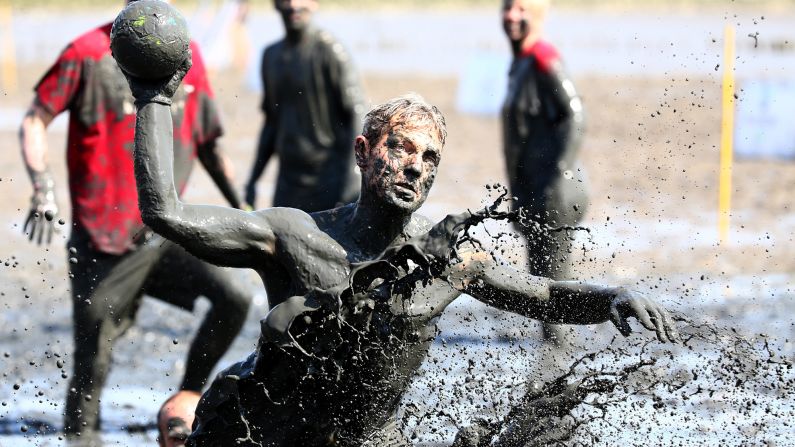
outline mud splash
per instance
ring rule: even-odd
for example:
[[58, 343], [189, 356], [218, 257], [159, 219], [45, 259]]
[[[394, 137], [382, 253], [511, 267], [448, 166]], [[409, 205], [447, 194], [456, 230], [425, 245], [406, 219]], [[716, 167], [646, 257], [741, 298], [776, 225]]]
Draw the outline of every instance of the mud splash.
[[[646, 431], [650, 424], [672, 428], [667, 438], [656, 438], [650, 444], [667, 445], [680, 443], [684, 445], [709, 441], [732, 445], [774, 445], [786, 439], [788, 422], [795, 414], [791, 405], [795, 392], [795, 375], [791, 362], [773, 348], [768, 337], [761, 334], [753, 339], [745, 338], [732, 329], [704, 323], [697, 323], [682, 315], [675, 315], [683, 341], [680, 346], [665, 346], [637, 338], [613, 339], [608, 348], [583, 355], [573, 362], [567, 371], [548, 384], [529, 382], [522, 384], [527, 390], [502, 417], [474, 419], [474, 423], [458, 430], [453, 447], [521, 447], [551, 445], [596, 445], [602, 443], [630, 444], [621, 433]], [[404, 416], [404, 420], [417, 417], [439, 409], [414, 408]], [[709, 435], [717, 432], [734, 434], [718, 439]]]
[[[508, 413], [493, 418], [473, 418], [474, 423], [458, 430], [453, 447], [519, 447], [549, 445], [595, 444], [620, 437], [621, 432], [643, 430], [646, 424], [677, 425], [677, 433], [709, 433], [708, 421], [737, 425], [736, 436], [720, 442], [737, 443], [774, 442], [782, 421], [795, 416], [785, 402], [793, 397], [795, 381], [791, 362], [775, 352], [765, 335], [750, 340], [731, 330], [676, 314], [683, 338], [682, 345], [661, 345], [649, 338], [613, 338], [607, 348], [580, 355], [563, 374], [548, 383], [529, 382], [518, 385], [526, 390], [511, 404]], [[414, 370], [400, 355], [412, 350], [408, 346], [429, 343], [435, 334], [421, 334], [422, 323], [400, 318], [389, 308], [407, 303], [418, 286], [444, 276], [449, 266], [460, 261], [459, 250], [467, 244], [483, 246], [470, 230], [489, 220], [515, 222], [534, 231], [589, 231], [580, 227], [548, 228], [536, 222], [522, 210], [502, 211], [510, 198], [502, 186], [494, 185], [499, 197], [483, 210], [448, 216], [428, 233], [384, 253], [378, 260], [354, 265], [348, 284], [334, 290], [316, 290], [303, 297], [296, 297], [275, 308], [261, 323], [262, 334], [257, 352], [233, 372], [239, 385], [247, 382], [265, 391], [265, 396], [279, 406], [289, 407], [290, 399], [300, 399], [314, 406], [325, 401], [340, 406], [340, 415], [369, 416], [351, 433], [333, 432], [322, 439], [336, 445], [370, 445], [374, 442], [403, 444], [390, 433], [402, 429], [383, 425], [389, 414], [378, 414], [379, 401], [367, 401], [373, 390], [389, 387], [405, 388]], [[258, 360], [267, 358], [270, 365], [286, 365], [301, 373], [291, 381], [298, 393], [271, 395], [266, 384], [274, 379], [275, 371]], [[259, 445], [256, 420], [273, 414], [244, 408], [253, 402], [239, 393], [235, 398], [250, 445]], [[445, 416], [445, 408], [410, 405], [402, 416], [403, 428], [430, 415]], [[209, 396], [223, 404], [230, 402], [228, 394]], [[375, 365], [386, 365], [387, 374], [372, 374]], [[514, 237], [509, 233], [487, 234], [495, 240]], [[353, 433], [377, 432], [375, 436], [362, 438]], [[416, 439], [417, 433], [407, 433], [409, 438]], [[745, 418], [736, 422], [737, 412]]]

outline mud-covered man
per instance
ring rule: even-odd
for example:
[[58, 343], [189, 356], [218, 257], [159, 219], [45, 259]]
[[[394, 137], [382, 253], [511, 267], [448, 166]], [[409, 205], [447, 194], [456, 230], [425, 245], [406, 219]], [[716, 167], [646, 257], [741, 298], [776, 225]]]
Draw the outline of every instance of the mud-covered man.
[[[415, 95], [397, 98], [375, 108], [366, 115], [362, 132], [353, 141], [357, 165], [362, 172], [361, 195], [356, 202], [331, 210], [309, 214], [293, 208], [272, 208], [249, 212], [227, 208], [192, 205], [180, 202], [172, 177], [171, 118], [167, 99], [182, 74], [178, 72], [170, 82], [156, 85], [129, 79], [138, 105], [135, 163], [142, 216], [154, 230], [200, 257], [219, 265], [249, 268], [259, 272], [265, 284], [272, 309], [263, 322], [258, 352], [220, 374], [197, 407], [197, 426], [188, 444], [198, 446], [239, 445], [257, 446], [410, 445], [397, 426], [396, 409], [413, 373], [418, 369], [436, 335], [435, 322], [450, 303], [465, 292], [490, 305], [529, 317], [559, 323], [584, 324], [612, 321], [625, 335], [631, 332], [627, 319], [633, 316], [664, 341], [677, 338], [667, 311], [631, 290], [546, 279], [504, 266], [473, 244], [452, 262], [430, 276], [425, 274], [423, 259], [443, 259], [443, 251], [430, 253], [435, 241], [455, 238], [457, 216], [451, 216], [436, 226], [415, 212], [425, 200], [437, 173], [446, 137], [445, 121], [439, 110]], [[396, 249], [393, 259], [407, 251], [423, 254], [394, 264], [377, 261]], [[365, 275], [351, 275], [362, 267]], [[377, 270], [369, 277], [371, 264]]]
[[275, 9], [281, 16], [286, 33], [283, 39], [266, 48], [262, 60], [261, 74], [264, 90], [262, 108], [265, 114], [265, 122], [260, 137], [256, 157], [246, 189], [246, 203], [255, 208], [256, 196], [256, 184], [274, 153], [279, 159], [279, 168], [272, 206], [294, 207], [309, 212], [324, 210], [354, 201], [358, 195], [359, 179], [356, 172], [351, 143], [358, 130], [364, 110], [361, 86], [349, 56], [340, 44], [330, 34], [315, 27], [310, 20], [318, 7], [318, 0], [274, 0]]
[[[503, 29], [510, 43], [514, 58], [509, 73], [508, 90], [502, 112], [504, 152], [510, 188], [513, 195], [518, 198], [514, 205], [523, 207], [540, 222], [548, 227], [575, 226], [584, 215], [587, 203], [585, 176], [577, 158], [583, 131], [583, 107], [572, 82], [563, 69], [558, 51], [541, 37], [550, 0], [503, 0], [502, 8]], [[570, 278], [572, 240], [568, 232], [529, 231], [519, 228], [527, 240], [530, 272], [535, 275], [558, 279]], [[560, 327], [544, 324], [544, 338], [556, 343], [564, 343], [564, 336]]]
[[[48, 166], [46, 128], [59, 113], [69, 111], [69, 128], [66, 154], [73, 220], [69, 242], [70, 273], [74, 323], [74, 353], [70, 360], [73, 367], [65, 409], [65, 431], [69, 436], [81, 433], [84, 439], [92, 437], [100, 428], [99, 402], [111, 361], [113, 343], [132, 324], [143, 293], [189, 310], [199, 296], [206, 296], [212, 304], [188, 353], [185, 376], [179, 388], [185, 393], [200, 393], [212, 369], [242, 327], [250, 301], [250, 292], [237, 285], [228, 273], [217, 267], [201, 261], [171, 243], [148, 244], [144, 241], [152, 234], [141, 222], [132, 159], [135, 119], [134, 101], [126, 81], [110, 52], [109, 23], [90, 31], [70, 43], [36, 86], [34, 99], [22, 123], [20, 135], [23, 158], [34, 187], [30, 210], [24, 229], [31, 240], [50, 243], [58, 217], [55, 180]], [[239, 206], [225, 157], [217, 150], [216, 141], [222, 132], [217, 110], [198, 48], [193, 44], [193, 66], [165, 112], [172, 116], [174, 153], [174, 179], [179, 190], [183, 189], [197, 156], [230, 204]]]

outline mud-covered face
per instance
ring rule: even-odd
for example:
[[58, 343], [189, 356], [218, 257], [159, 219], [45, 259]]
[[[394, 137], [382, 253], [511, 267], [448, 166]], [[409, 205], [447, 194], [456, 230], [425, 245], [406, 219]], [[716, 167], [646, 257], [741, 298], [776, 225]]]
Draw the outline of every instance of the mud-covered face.
[[541, 11], [537, 5], [533, 4], [533, 0], [504, 0], [502, 10], [502, 20], [504, 32], [510, 41], [516, 42], [524, 40], [533, 30], [533, 28], [540, 20]]
[[429, 122], [416, 125], [398, 123], [393, 126], [372, 145], [364, 136], [358, 136], [356, 142], [357, 162], [362, 170], [363, 186], [373, 196], [379, 199], [384, 205], [408, 212], [414, 212], [424, 203], [435, 178], [441, 157], [442, 144], [439, 138], [437, 129]]
[[160, 445], [164, 447], [184, 447], [187, 439], [191, 432], [190, 427], [185, 420], [179, 417], [174, 417], [160, 423]]
[[275, 7], [281, 16], [285, 27], [289, 31], [299, 31], [305, 29], [310, 23], [312, 15], [318, 6], [317, 0], [274, 0]]

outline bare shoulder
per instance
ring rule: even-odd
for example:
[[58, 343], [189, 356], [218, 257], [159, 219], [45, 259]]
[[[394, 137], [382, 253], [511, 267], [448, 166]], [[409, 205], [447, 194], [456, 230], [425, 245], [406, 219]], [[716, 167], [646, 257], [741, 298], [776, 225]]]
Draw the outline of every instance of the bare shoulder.
[[355, 209], [355, 203], [351, 203], [336, 208], [312, 213], [310, 217], [322, 231], [329, 232], [348, 221]]
[[317, 227], [316, 223], [309, 214], [299, 209], [283, 207], [273, 207], [252, 212], [277, 235], [284, 233], [310, 230]]

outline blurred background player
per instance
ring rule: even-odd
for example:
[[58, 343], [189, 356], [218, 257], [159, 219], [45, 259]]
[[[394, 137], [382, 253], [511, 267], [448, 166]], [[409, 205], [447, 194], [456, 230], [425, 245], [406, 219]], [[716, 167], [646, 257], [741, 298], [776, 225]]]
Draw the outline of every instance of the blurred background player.
[[[502, 17], [504, 31], [510, 42], [514, 58], [510, 69], [507, 95], [503, 107], [503, 131], [505, 159], [511, 193], [519, 199], [514, 204], [525, 208], [541, 223], [553, 227], [578, 224], [585, 212], [587, 203], [586, 185], [583, 171], [577, 159], [583, 131], [583, 112], [582, 105], [571, 80], [563, 70], [559, 54], [553, 46], [542, 39], [543, 26], [549, 6], [549, 0], [503, 0]], [[570, 254], [572, 242], [567, 231], [549, 232], [543, 230], [524, 234], [528, 245], [530, 272], [534, 275], [558, 279], [570, 279]], [[557, 344], [565, 343], [560, 327], [544, 324], [544, 338]]]
[[256, 207], [256, 183], [274, 152], [278, 155], [280, 164], [273, 202], [273, 206], [298, 208], [310, 212], [329, 209], [353, 201], [358, 197], [359, 177], [356, 172], [352, 142], [357, 133], [364, 111], [360, 81], [354, 71], [350, 58], [342, 46], [329, 34], [312, 26], [311, 19], [318, 6], [317, 0], [274, 0], [275, 9], [281, 16], [285, 29], [285, 38], [266, 48], [263, 56], [261, 73], [264, 90], [262, 108], [265, 114], [265, 122], [258, 145], [257, 155], [246, 189], [246, 202], [252, 209]]
[[[227, 272], [202, 262], [171, 243], [145, 243], [151, 233], [144, 227], [139, 213], [132, 158], [135, 118], [135, 107], [126, 80], [109, 51], [110, 22], [85, 34], [70, 43], [35, 88], [35, 97], [23, 121], [20, 131], [21, 151], [34, 188], [30, 211], [24, 229], [31, 240], [50, 243], [58, 211], [54, 179], [48, 167], [46, 129], [56, 115], [69, 111], [69, 128], [66, 154], [73, 222], [69, 246], [71, 289], [73, 300], [74, 336], [73, 374], [70, 380], [65, 411], [65, 432], [69, 435], [82, 433], [92, 439], [100, 427], [99, 404], [101, 391], [109, 370], [113, 342], [131, 326], [144, 293], [188, 310], [200, 295], [207, 297], [212, 304], [188, 353], [185, 376], [180, 387], [183, 393], [198, 395], [212, 369], [234, 339], [244, 322], [251, 298], [250, 292], [239, 286]], [[230, 204], [237, 208], [240, 204], [231, 179], [230, 164], [217, 149], [216, 140], [222, 133], [218, 112], [197, 45], [192, 44], [193, 66], [175, 96], [171, 109], [174, 118], [175, 170], [179, 189], [183, 189], [197, 156]]]

